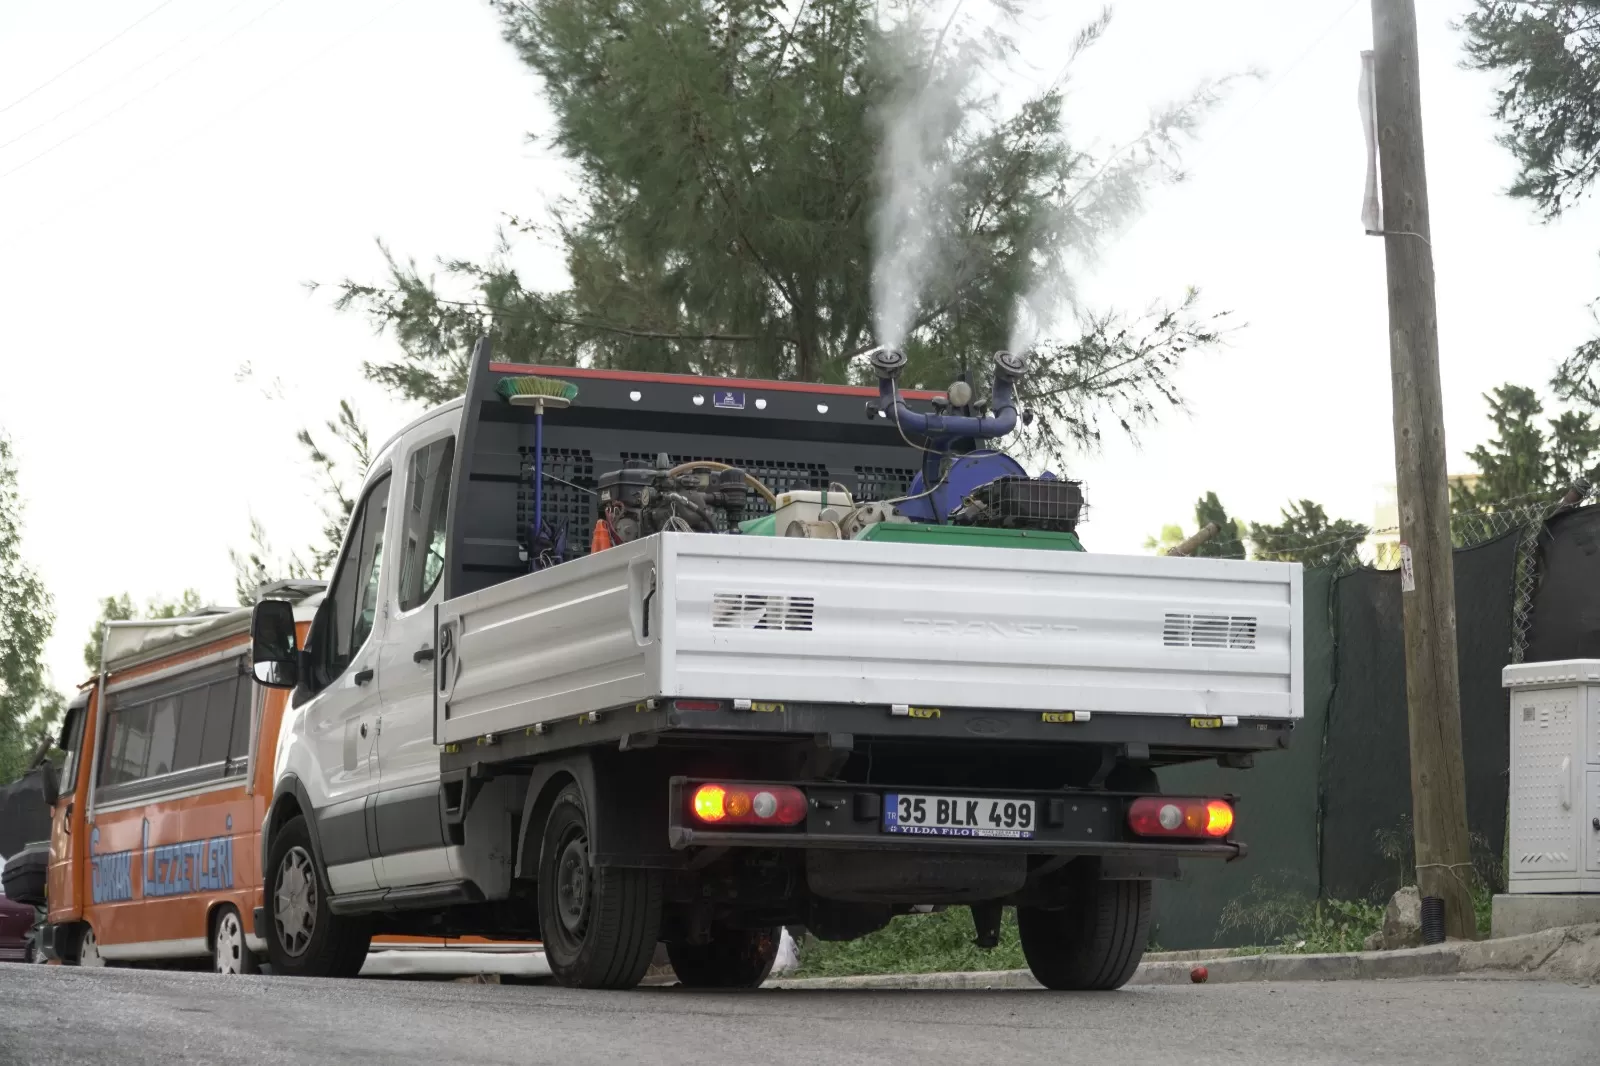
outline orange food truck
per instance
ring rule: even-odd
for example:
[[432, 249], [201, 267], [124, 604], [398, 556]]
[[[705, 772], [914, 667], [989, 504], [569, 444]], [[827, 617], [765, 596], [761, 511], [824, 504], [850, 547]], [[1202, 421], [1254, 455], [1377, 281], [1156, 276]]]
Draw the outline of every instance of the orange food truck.
[[[103, 643], [101, 672], [71, 702], [59, 737], [65, 756], [53, 805], [47, 885], [46, 954], [69, 964], [198, 964], [209, 958], [218, 973], [254, 973], [265, 945], [252, 928], [252, 915], [262, 904], [260, 832], [270, 798], [276, 738], [290, 694], [254, 684], [249, 659], [249, 608], [183, 619], [109, 623]], [[388, 936], [374, 940], [363, 973], [547, 973], [537, 944]], [[322, 591], [318, 584], [285, 582], [271, 588], [273, 597], [300, 599], [296, 613], [302, 640]]]

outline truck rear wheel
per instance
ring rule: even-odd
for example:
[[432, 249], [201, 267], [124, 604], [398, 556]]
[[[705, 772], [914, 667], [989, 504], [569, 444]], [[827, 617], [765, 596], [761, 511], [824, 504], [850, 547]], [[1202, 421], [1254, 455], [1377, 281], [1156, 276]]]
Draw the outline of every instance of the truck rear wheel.
[[591, 865], [589, 822], [579, 787], [567, 785], [555, 800], [545, 826], [540, 854], [537, 897], [538, 915], [548, 964], [559, 983], [570, 987], [620, 989], [635, 988], [648, 970], [660, 932], [662, 893], [660, 871]]
[[317, 869], [309, 830], [303, 817], [297, 816], [286, 823], [272, 838], [267, 871], [264, 911], [269, 959], [276, 975], [324, 977], [354, 977], [360, 972], [370, 946], [371, 934], [365, 925], [354, 919], [334, 915], [329, 908], [324, 881]]
[[1035, 978], [1047, 988], [1062, 990], [1107, 990], [1119, 988], [1133, 976], [1147, 944], [1151, 909], [1151, 885], [1149, 881], [1109, 881], [1085, 877], [1072, 882], [1063, 906], [1058, 908], [1018, 907], [1018, 924], [1023, 953]]
[[668, 943], [667, 952], [673, 969], [683, 986], [693, 988], [758, 988], [768, 978], [775, 963], [782, 937], [781, 927], [750, 929], [717, 928], [713, 930], [710, 941], [704, 944]]

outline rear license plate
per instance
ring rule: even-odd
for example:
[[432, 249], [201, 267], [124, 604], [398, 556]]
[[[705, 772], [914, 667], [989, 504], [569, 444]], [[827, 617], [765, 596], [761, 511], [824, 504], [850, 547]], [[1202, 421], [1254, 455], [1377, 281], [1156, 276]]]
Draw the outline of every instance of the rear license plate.
[[1032, 839], [1037, 821], [1036, 802], [1029, 800], [889, 793], [884, 796], [883, 831], [891, 833], [946, 837]]

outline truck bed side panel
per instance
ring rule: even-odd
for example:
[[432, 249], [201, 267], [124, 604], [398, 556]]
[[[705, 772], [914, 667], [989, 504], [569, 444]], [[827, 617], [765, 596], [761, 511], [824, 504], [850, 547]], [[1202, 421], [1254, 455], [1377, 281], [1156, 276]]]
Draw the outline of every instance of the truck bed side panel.
[[[459, 628], [461, 668], [441, 706], [440, 740], [458, 741], [659, 696], [1034, 711], [1076, 711], [1288, 719], [1302, 716], [1301, 573], [1298, 565], [924, 545], [666, 534], [519, 579], [443, 605], [442, 620]], [[643, 632], [644, 600], [654, 580], [649, 634]]]

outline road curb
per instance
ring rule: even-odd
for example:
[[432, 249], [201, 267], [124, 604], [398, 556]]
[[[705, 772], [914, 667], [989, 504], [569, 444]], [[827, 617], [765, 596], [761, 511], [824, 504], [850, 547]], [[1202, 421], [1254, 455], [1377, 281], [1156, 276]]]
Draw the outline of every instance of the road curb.
[[[1129, 985], [1190, 984], [1193, 965], [1203, 962], [1208, 970], [1208, 983], [1279, 981], [1378, 980], [1482, 973], [1583, 984], [1600, 983], [1600, 924], [1549, 930], [1522, 936], [1474, 942], [1462, 941], [1398, 951], [1300, 955], [1268, 954], [1245, 956], [1192, 955], [1179, 959], [1154, 957], [1140, 965]], [[769, 981], [765, 987], [795, 989], [1013, 989], [1041, 987], [1026, 970], [860, 976], [829, 978], [780, 978]]]

